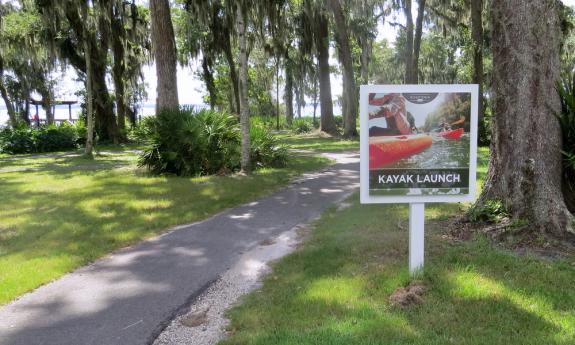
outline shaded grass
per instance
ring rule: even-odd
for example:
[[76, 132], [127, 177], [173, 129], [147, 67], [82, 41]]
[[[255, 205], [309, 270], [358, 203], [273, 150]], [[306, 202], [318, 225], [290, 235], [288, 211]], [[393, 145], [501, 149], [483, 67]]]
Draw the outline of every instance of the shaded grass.
[[[429, 289], [423, 297], [425, 303], [404, 309], [390, 305], [389, 297], [397, 288], [405, 286], [411, 281], [407, 267], [408, 245], [408, 205], [359, 205], [357, 194], [348, 199], [352, 206], [341, 211], [329, 210], [315, 224], [315, 229], [299, 250], [277, 263], [259, 291], [247, 296], [244, 303], [228, 312], [232, 322], [229, 328], [231, 336], [220, 344], [295, 344], [362, 344], [392, 344], [427, 345], [460, 344], [481, 345], [486, 344], [525, 345], [552, 344], [563, 345], [574, 344], [575, 334], [575, 257], [553, 262], [527, 256], [520, 257], [496, 248], [487, 238], [479, 237], [465, 243], [453, 243], [443, 238], [442, 221], [468, 209], [468, 204], [426, 204], [426, 263], [423, 281]], [[478, 186], [487, 173], [488, 150], [480, 148], [478, 160]]]
[[287, 144], [291, 149], [310, 150], [321, 152], [331, 152], [354, 151], [359, 151], [359, 140], [345, 140], [337, 138], [326, 137], [316, 133], [311, 133], [309, 134], [296, 135], [294, 134], [282, 134], [278, 135], [281, 142]]
[[286, 185], [291, 178], [306, 171], [318, 169], [330, 163], [326, 158], [295, 155], [286, 169], [261, 169], [251, 176], [217, 176], [193, 178], [165, 177], [150, 177], [136, 167], [137, 155], [132, 151], [114, 149], [95, 156], [95, 160], [88, 160], [73, 152], [0, 158], [0, 193], [2, 197], [0, 207], [0, 304], [8, 302], [16, 297], [73, 269], [86, 264], [114, 250], [158, 234], [172, 226], [197, 221], [223, 210], [255, 199]]
[[342, 211], [329, 210], [317, 223], [317, 227], [301, 249], [275, 265], [273, 273], [266, 280], [261, 291], [248, 296], [243, 304], [231, 311], [231, 337], [221, 344], [426, 344], [572, 344], [575, 337], [575, 268], [567, 262], [548, 262], [529, 257], [519, 257], [494, 249], [487, 239], [480, 238], [470, 242], [453, 244], [442, 239], [437, 219], [458, 211], [458, 206], [428, 205], [427, 217], [432, 220], [427, 236], [427, 261], [423, 280], [430, 290], [424, 295], [424, 304], [404, 309], [389, 305], [389, 297], [396, 288], [407, 285], [410, 279], [407, 269], [408, 238], [407, 231], [407, 206], [391, 205], [359, 205], [357, 194], [350, 199], [354, 205]]

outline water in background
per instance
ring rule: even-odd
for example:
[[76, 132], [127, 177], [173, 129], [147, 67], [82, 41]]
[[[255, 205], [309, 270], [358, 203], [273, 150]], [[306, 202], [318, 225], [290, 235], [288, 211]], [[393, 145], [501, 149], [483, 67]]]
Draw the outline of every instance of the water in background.
[[[55, 120], [69, 120], [69, 110], [67, 105], [55, 105]], [[155, 114], [155, 104], [147, 103], [138, 109], [138, 116], [151, 116]], [[0, 126], [6, 125], [9, 119], [5, 105], [0, 105]], [[81, 109], [79, 103], [71, 106], [73, 120], [77, 120]], [[313, 116], [313, 105], [307, 105], [302, 108], [302, 116]], [[198, 109], [207, 108], [209, 106], [205, 104], [186, 104], [183, 106], [191, 106]], [[38, 107], [38, 114], [40, 119], [43, 120], [47, 118], [42, 107]], [[341, 115], [341, 107], [334, 105], [333, 110], [335, 115]], [[32, 118], [36, 111], [34, 106], [31, 106], [30, 111], [30, 117]], [[319, 119], [320, 113], [320, 107], [318, 104], [316, 111], [316, 115]], [[294, 111], [297, 117], [297, 111], [295, 108]]]
[[464, 134], [460, 139], [452, 140], [443, 138], [437, 133], [433, 133], [433, 143], [431, 147], [420, 153], [403, 159], [392, 165], [385, 168], [412, 169], [425, 169], [448, 168], [468, 168], [469, 164], [470, 140], [469, 133]]

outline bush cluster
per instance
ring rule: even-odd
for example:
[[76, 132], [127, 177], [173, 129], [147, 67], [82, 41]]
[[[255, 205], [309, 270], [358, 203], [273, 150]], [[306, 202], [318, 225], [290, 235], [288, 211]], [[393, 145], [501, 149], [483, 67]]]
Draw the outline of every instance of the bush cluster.
[[296, 134], [302, 134], [307, 133], [313, 130], [314, 127], [313, 122], [311, 118], [298, 118], [293, 120], [291, 127], [292, 132]]
[[[240, 151], [241, 143], [240, 126], [238, 120], [231, 114], [204, 109], [199, 111], [190, 109], [164, 110], [155, 117], [151, 117], [141, 124], [135, 136], [146, 144], [144, 150], [139, 159], [139, 165], [148, 169], [154, 174], [168, 173], [183, 176], [189, 176], [228, 173], [240, 169]], [[287, 151], [264, 127], [255, 125], [251, 130], [251, 154], [252, 164], [256, 167], [275, 167], [285, 165], [287, 160]]]
[[74, 125], [65, 122], [59, 125], [48, 125], [35, 128], [24, 126], [16, 128], [5, 128], [0, 131], [0, 152], [4, 153], [13, 154], [51, 152], [75, 149], [81, 143], [82, 134], [85, 134], [85, 129], [82, 123]]

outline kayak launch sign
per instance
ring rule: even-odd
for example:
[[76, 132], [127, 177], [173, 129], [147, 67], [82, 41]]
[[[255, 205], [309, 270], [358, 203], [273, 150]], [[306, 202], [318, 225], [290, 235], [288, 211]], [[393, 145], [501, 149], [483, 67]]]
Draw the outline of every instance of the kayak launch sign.
[[415, 203], [473, 201], [475, 192], [477, 142], [478, 85], [363, 85], [360, 94], [361, 148], [361, 203]]

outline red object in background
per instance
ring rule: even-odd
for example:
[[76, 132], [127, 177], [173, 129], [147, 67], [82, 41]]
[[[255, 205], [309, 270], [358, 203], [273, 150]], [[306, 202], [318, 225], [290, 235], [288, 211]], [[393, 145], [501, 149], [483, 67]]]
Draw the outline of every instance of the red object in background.
[[428, 148], [432, 145], [432, 136], [425, 134], [418, 134], [414, 135], [390, 136], [370, 137], [369, 154], [370, 159], [369, 168], [372, 169], [379, 169], [396, 162], [402, 159], [421, 152]]
[[448, 139], [453, 139], [451, 140], [458, 139], [464, 134], [464, 130], [463, 128], [459, 128], [454, 130], [442, 132], [440, 134], [443, 138]]

